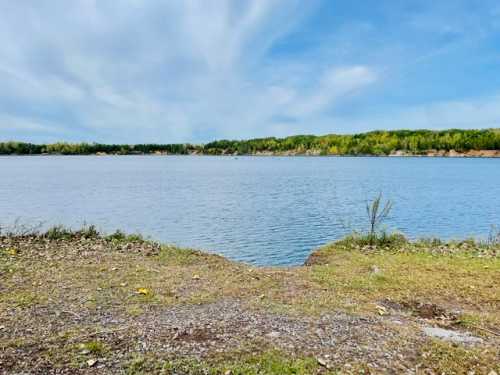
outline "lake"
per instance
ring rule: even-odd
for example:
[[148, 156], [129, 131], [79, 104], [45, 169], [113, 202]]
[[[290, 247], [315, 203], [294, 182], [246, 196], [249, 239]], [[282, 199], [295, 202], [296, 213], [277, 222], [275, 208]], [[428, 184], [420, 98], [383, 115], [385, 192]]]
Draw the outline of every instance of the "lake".
[[402, 231], [410, 237], [437, 236], [447, 239], [472, 236], [487, 237], [492, 225], [500, 225], [500, 159], [332, 157], [236, 157], [179, 156], [27, 156], [23, 157], [0, 157], [0, 225], [12, 225], [16, 220], [25, 224], [42, 223], [46, 226], [57, 224], [78, 227], [85, 223], [93, 224], [107, 233], [119, 229], [126, 232], [139, 233], [159, 241], [218, 253], [232, 259], [260, 265], [300, 265], [313, 249], [343, 236], [354, 229], [361, 230], [367, 227], [365, 203], [380, 192], [394, 202], [394, 209], [386, 224], [387, 228]]

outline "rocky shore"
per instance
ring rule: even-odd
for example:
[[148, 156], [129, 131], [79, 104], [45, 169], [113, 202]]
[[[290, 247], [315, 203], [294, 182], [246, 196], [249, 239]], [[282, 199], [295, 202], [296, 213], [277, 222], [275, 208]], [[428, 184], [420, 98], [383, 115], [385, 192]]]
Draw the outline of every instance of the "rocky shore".
[[46, 234], [0, 235], [0, 374], [7, 374], [380, 374], [495, 374], [500, 372], [500, 290], [500, 250], [498, 244], [483, 244], [467, 241], [454, 243], [430, 242], [403, 242], [376, 247], [365, 246], [351, 239], [326, 246], [313, 254], [305, 266], [288, 268], [257, 268], [198, 251], [181, 249], [144, 240], [139, 236], [101, 235], [92, 230], [73, 232], [59, 229]]
[[393, 152], [388, 156], [413, 156], [436, 157], [471, 157], [478, 158], [476, 157], [485, 158], [493, 158], [500, 157], [500, 150], [470, 150], [466, 152], [458, 152], [454, 150], [448, 150], [450, 151], [442, 150], [429, 150], [422, 154], [417, 155], [400, 150], [398, 150]]

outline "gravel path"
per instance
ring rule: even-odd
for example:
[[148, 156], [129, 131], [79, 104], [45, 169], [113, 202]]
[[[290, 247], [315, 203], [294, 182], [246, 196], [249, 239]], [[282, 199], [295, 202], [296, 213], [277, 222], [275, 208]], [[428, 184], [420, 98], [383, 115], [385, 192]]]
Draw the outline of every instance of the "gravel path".
[[[423, 337], [409, 326], [397, 321], [359, 317], [343, 314], [324, 315], [317, 319], [291, 316], [249, 309], [237, 301], [227, 300], [204, 305], [184, 306], [155, 311], [140, 318], [139, 349], [170, 354], [204, 357], [216, 352], [227, 352], [244, 349], [256, 344], [260, 347], [276, 348], [287, 352], [313, 355], [328, 367], [348, 363], [350, 358], [361, 358], [373, 368], [402, 370], [400, 362], [412, 355], [411, 347], [420, 343]], [[394, 345], [397, 341], [400, 345]]]

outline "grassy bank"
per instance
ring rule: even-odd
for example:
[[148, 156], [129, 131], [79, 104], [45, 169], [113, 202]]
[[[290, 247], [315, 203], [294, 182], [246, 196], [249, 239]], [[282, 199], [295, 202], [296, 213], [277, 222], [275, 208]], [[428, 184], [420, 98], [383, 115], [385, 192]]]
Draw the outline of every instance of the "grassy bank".
[[[500, 370], [500, 256], [500, 244], [469, 241], [446, 243], [435, 240], [410, 242], [400, 236], [389, 236], [370, 247], [362, 237], [350, 237], [322, 248], [310, 256], [307, 266], [288, 268], [258, 268], [230, 261], [219, 256], [159, 244], [119, 233], [105, 236], [90, 228], [75, 232], [59, 228], [44, 233], [0, 234], [0, 373], [221, 374], [409, 373], [484, 374]], [[438, 327], [450, 332], [452, 341], [431, 336], [425, 330]]]

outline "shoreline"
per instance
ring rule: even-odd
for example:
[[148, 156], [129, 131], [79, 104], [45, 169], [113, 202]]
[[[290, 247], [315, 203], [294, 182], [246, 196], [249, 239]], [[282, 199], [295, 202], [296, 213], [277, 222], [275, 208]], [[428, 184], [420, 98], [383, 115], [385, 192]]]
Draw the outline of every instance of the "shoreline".
[[491, 159], [500, 158], [500, 150], [474, 150], [463, 153], [457, 152], [453, 150], [447, 151], [442, 150], [429, 152], [425, 154], [413, 154], [401, 151], [397, 151], [388, 155], [364, 154], [335, 154], [303, 153], [287, 152], [279, 153], [270, 153], [260, 152], [248, 154], [220, 154], [198, 153], [177, 154], [173, 153], [129, 153], [125, 154], [115, 153], [74, 154], [49, 153], [45, 154], [8, 154], [0, 155], [0, 157], [9, 157], [30, 156], [34, 157], [61, 156], [95, 156], [99, 157], [112, 156], [172, 156], [227, 157], [336, 157], [359, 158], [367, 157], [380, 158], [442, 158]]

